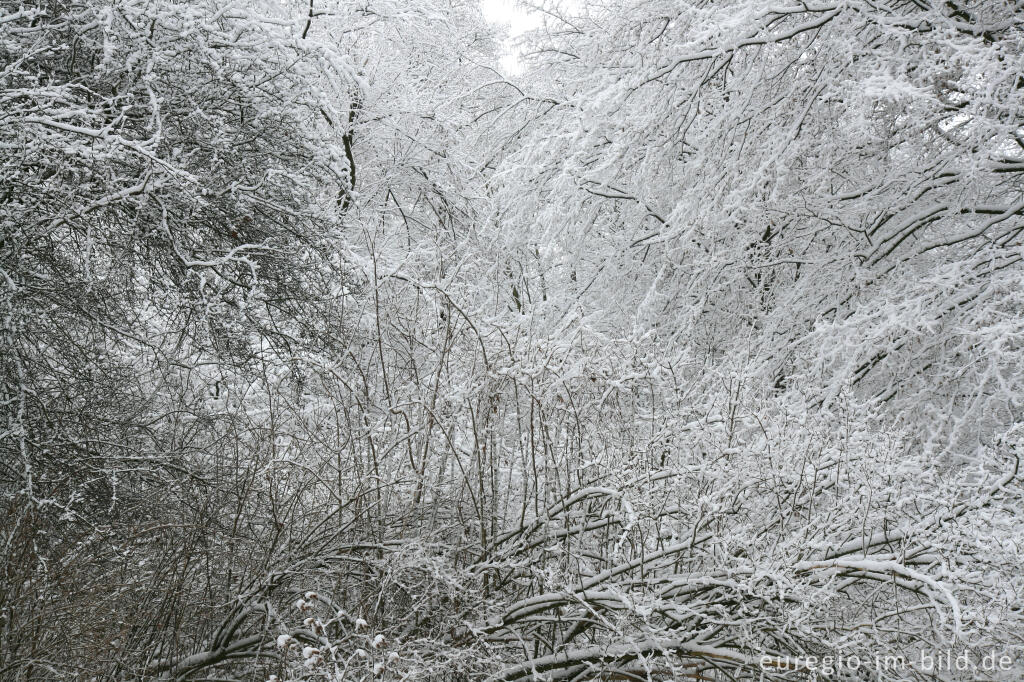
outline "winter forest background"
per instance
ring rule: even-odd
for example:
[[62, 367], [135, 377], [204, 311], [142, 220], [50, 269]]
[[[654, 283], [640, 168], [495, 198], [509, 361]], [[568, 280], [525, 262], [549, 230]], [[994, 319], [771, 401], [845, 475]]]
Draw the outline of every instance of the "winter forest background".
[[[0, 680], [1024, 680], [1024, 501], [1019, 460], [1024, 434], [1024, 6], [1017, 0], [613, 0], [537, 4], [539, 28], [523, 37], [517, 72], [500, 69], [506, 39], [470, 0], [2, 0], [0, 33]], [[927, 661], [944, 653], [971, 658], [971, 670]]]

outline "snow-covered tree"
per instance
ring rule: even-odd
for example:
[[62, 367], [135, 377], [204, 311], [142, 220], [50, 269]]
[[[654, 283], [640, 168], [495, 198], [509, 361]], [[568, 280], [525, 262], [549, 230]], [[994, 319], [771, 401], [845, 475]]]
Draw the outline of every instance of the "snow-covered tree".
[[[473, 0], [109, 1], [8, 3], [0, 15], [0, 377], [0, 532], [0, 677], [16, 679], [637, 679], [1020, 679], [1022, 651], [1020, 446], [1024, 141], [1021, 60], [1024, 26], [1012, 1], [763, 3], [756, 0], [536, 3], [544, 25], [524, 41], [524, 73], [509, 77], [496, 68], [500, 41]], [[922, 655], [1009, 656], [1010, 668], [935, 671]]]
[[[663, 494], [646, 482], [631, 499], [622, 483], [594, 496], [630, 502], [631, 553], [607, 558], [608, 544], [551, 546], [554, 581], [538, 578], [538, 586], [487, 631], [519, 641], [544, 643], [500, 675], [513, 680], [542, 672], [567, 679], [600, 669], [612, 674], [798, 677], [808, 671], [762, 670], [757, 656], [907, 656], [944, 646], [1019, 649], [1019, 537], [1012, 509], [1019, 503], [1021, 204], [1020, 55], [1024, 28], [1012, 3], [827, 3], [775, 6], [743, 1], [592, 3], [567, 8], [547, 3], [545, 29], [535, 36], [514, 132], [499, 138], [495, 175], [498, 249], [519, 261], [519, 288], [551, 292], [530, 313], [530, 324], [563, 359], [559, 373], [575, 410], [587, 404], [585, 376], [609, 378], [602, 402], [628, 389], [650, 440], [620, 443], [602, 465], [636, 475], [652, 462], [678, 486]], [[536, 522], [576, 538], [591, 524], [540, 514]], [[592, 372], [618, 354], [613, 338], [631, 346], [633, 367]], [[617, 419], [598, 411], [577, 419], [604, 434]], [[871, 674], [898, 680], [928, 671], [873, 667]], [[591, 566], [565, 582], [565, 560]], [[638, 500], [659, 500], [647, 515], [636, 512]]]

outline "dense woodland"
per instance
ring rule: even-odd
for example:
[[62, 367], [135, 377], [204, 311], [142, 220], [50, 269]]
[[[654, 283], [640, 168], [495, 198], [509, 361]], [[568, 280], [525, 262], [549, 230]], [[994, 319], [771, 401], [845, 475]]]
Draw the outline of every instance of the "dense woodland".
[[[1024, 414], [1024, 4], [1019, 0], [628, 0], [535, 4], [544, 24], [522, 39], [522, 73], [502, 73], [503, 33], [469, 0], [1, 0], [0, 30], [0, 680], [503, 680], [1024, 680]], [[993, 650], [1013, 663], [995, 670], [928, 670], [920, 654], [950, 651], [977, 661]]]

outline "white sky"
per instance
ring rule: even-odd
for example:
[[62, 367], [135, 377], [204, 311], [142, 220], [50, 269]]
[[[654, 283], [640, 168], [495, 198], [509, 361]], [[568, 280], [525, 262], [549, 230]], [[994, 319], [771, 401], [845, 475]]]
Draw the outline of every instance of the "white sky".
[[[521, 7], [516, 0], [481, 0], [481, 4], [485, 18], [492, 23], [508, 25], [510, 42], [523, 33], [540, 25], [540, 18], [536, 15]], [[500, 62], [506, 73], [513, 74], [521, 70], [518, 60], [518, 57], [511, 45], [507, 44], [506, 49], [508, 53]]]
[[538, 26], [540, 22], [537, 16], [519, 6], [515, 0], [481, 0], [484, 15], [487, 20], [493, 23], [509, 24], [510, 28], [510, 36], [515, 37], [532, 28]]

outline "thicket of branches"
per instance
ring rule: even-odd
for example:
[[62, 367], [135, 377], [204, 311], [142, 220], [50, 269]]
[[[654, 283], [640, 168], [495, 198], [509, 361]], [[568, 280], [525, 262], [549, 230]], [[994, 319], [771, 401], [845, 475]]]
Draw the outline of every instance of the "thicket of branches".
[[[787, 680], [1020, 679], [1024, 673], [1021, 451], [1024, 344], [1024, 12], [1012, 0], [764, 4], [755, 0], [542, 3], [544, 25], [524, 42], [524, 73], [508, 77], [495, 68], [501, 40], [470, 0], [25, 1], [0, 4], [0, 679], [337, 680]], [[994, 670], [927, 670], [919, 656], [949, 651], [978, 663], [992, 651], [1013, 663]]]

